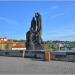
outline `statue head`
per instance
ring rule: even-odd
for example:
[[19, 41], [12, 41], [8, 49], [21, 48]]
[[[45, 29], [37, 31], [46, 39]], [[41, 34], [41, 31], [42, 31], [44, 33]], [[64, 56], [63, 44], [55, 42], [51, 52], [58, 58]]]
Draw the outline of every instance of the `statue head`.
[[37, 12], [36, 14], [35, 12], [35, 17], [37, 17], [41, 15]]
[[39, 13], [37, 13], [39, 12], [35, 13], [35, 17], [38, 17]]

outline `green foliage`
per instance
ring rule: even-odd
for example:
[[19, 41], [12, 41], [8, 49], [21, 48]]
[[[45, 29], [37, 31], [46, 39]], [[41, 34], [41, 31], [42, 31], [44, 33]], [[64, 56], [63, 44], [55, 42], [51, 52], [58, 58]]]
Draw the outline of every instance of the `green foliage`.
[[59, 50], [59, 47], [57, 46], [51, 45], [47, 45], [47, 50], [52, 51]]
[[27, 40], [15, 40], [15, 39], [12, 41], [17, 42], [25, 42]]
[[[75, 48], [75, 41], [66, 41], [54, 40], [53, 41], [49, 40], [47, 41], [45, 41], [46, 46], [46, 50], [53, 51], [59, 50], [60, 49], [61, 50], [63, 48], [69, 48], [67, 49]], [[60, 46], [56, 44], [58, 43], [59, 44], [61, 44], [62, 42], [63, 46], [62, 47], [58, 47]]]
[[9, 45], [7, 45], [9, 44], [5, 45], [5, 49], [9, 49]]

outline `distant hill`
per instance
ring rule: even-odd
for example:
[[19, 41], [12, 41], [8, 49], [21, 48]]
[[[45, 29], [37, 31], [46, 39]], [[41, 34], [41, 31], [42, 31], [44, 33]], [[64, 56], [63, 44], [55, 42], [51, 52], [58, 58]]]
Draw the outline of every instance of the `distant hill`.
[[14, 42], [26, 42], [26, 40], [19, 40], [13, 39]]

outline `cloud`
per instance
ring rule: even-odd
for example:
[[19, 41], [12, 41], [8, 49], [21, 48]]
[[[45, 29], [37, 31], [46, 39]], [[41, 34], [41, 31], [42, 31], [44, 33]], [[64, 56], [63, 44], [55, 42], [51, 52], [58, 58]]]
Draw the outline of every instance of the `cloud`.
[[75, 31], [73, 32], [67, 32], [54, 34], [50, 35], [50, 37], [54, 37], [58, 38], [63, 37], [68, 37], [74, 35], [75, 35]]
[[[50, 34], [48, 31], [48, 34], [44, 35], [43, 34], [44, 39], [50, 39], [54, 40], [52, 39], [56, 40], [56, 39], [60, 40], [64, 39], [62, 40], [75, 40], [75, 29], [71, 28], [72, 29], [66, 28], [65, 29], [58, 32], [57, 30], [54, 34], [53, 32], [52, 35], [50, 31]], [[54, 30], [52, 31], [54, 32]]]
[[75, 36], [75, 30], [66, 30], [61, 32], [57, 32], [54, 34], [47, 34], [49, 35], [45, 37], [57, 38], [61, 38], [68, 37]]
[[[40, 13], [42, 13], [42, 15], [46, 15], [50, 14], [53, 10], [54, 8], [54, 10], [58, 8], [58, 6], [52, 6], [48, 8], [44, 11]], [[49, 10], [50, 10], [50, 11], [49, 12]]]
[[17, 25], [19, 24], [15, 21], [10, 19], [9, 19], [5, 17], [0, 17], [0, 20], [2, 20], [8, 23], [8, 24]]
[[65, 13], [60, 13], [56, 14], [52, 16], [51, 17], [51, 18], [55, 18], [61, 16], [65, 15], [63, 14]]
[[53, 9], [57, 9], [59, 7], [55, 6], [50, 7]]

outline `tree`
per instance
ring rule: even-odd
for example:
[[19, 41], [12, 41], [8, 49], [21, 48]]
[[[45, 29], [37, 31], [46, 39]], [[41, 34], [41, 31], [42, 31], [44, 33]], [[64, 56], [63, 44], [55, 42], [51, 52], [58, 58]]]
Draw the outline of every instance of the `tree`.
[[5, 46], [5, 49], [9, 49], [9, 45], [7, 43]]

